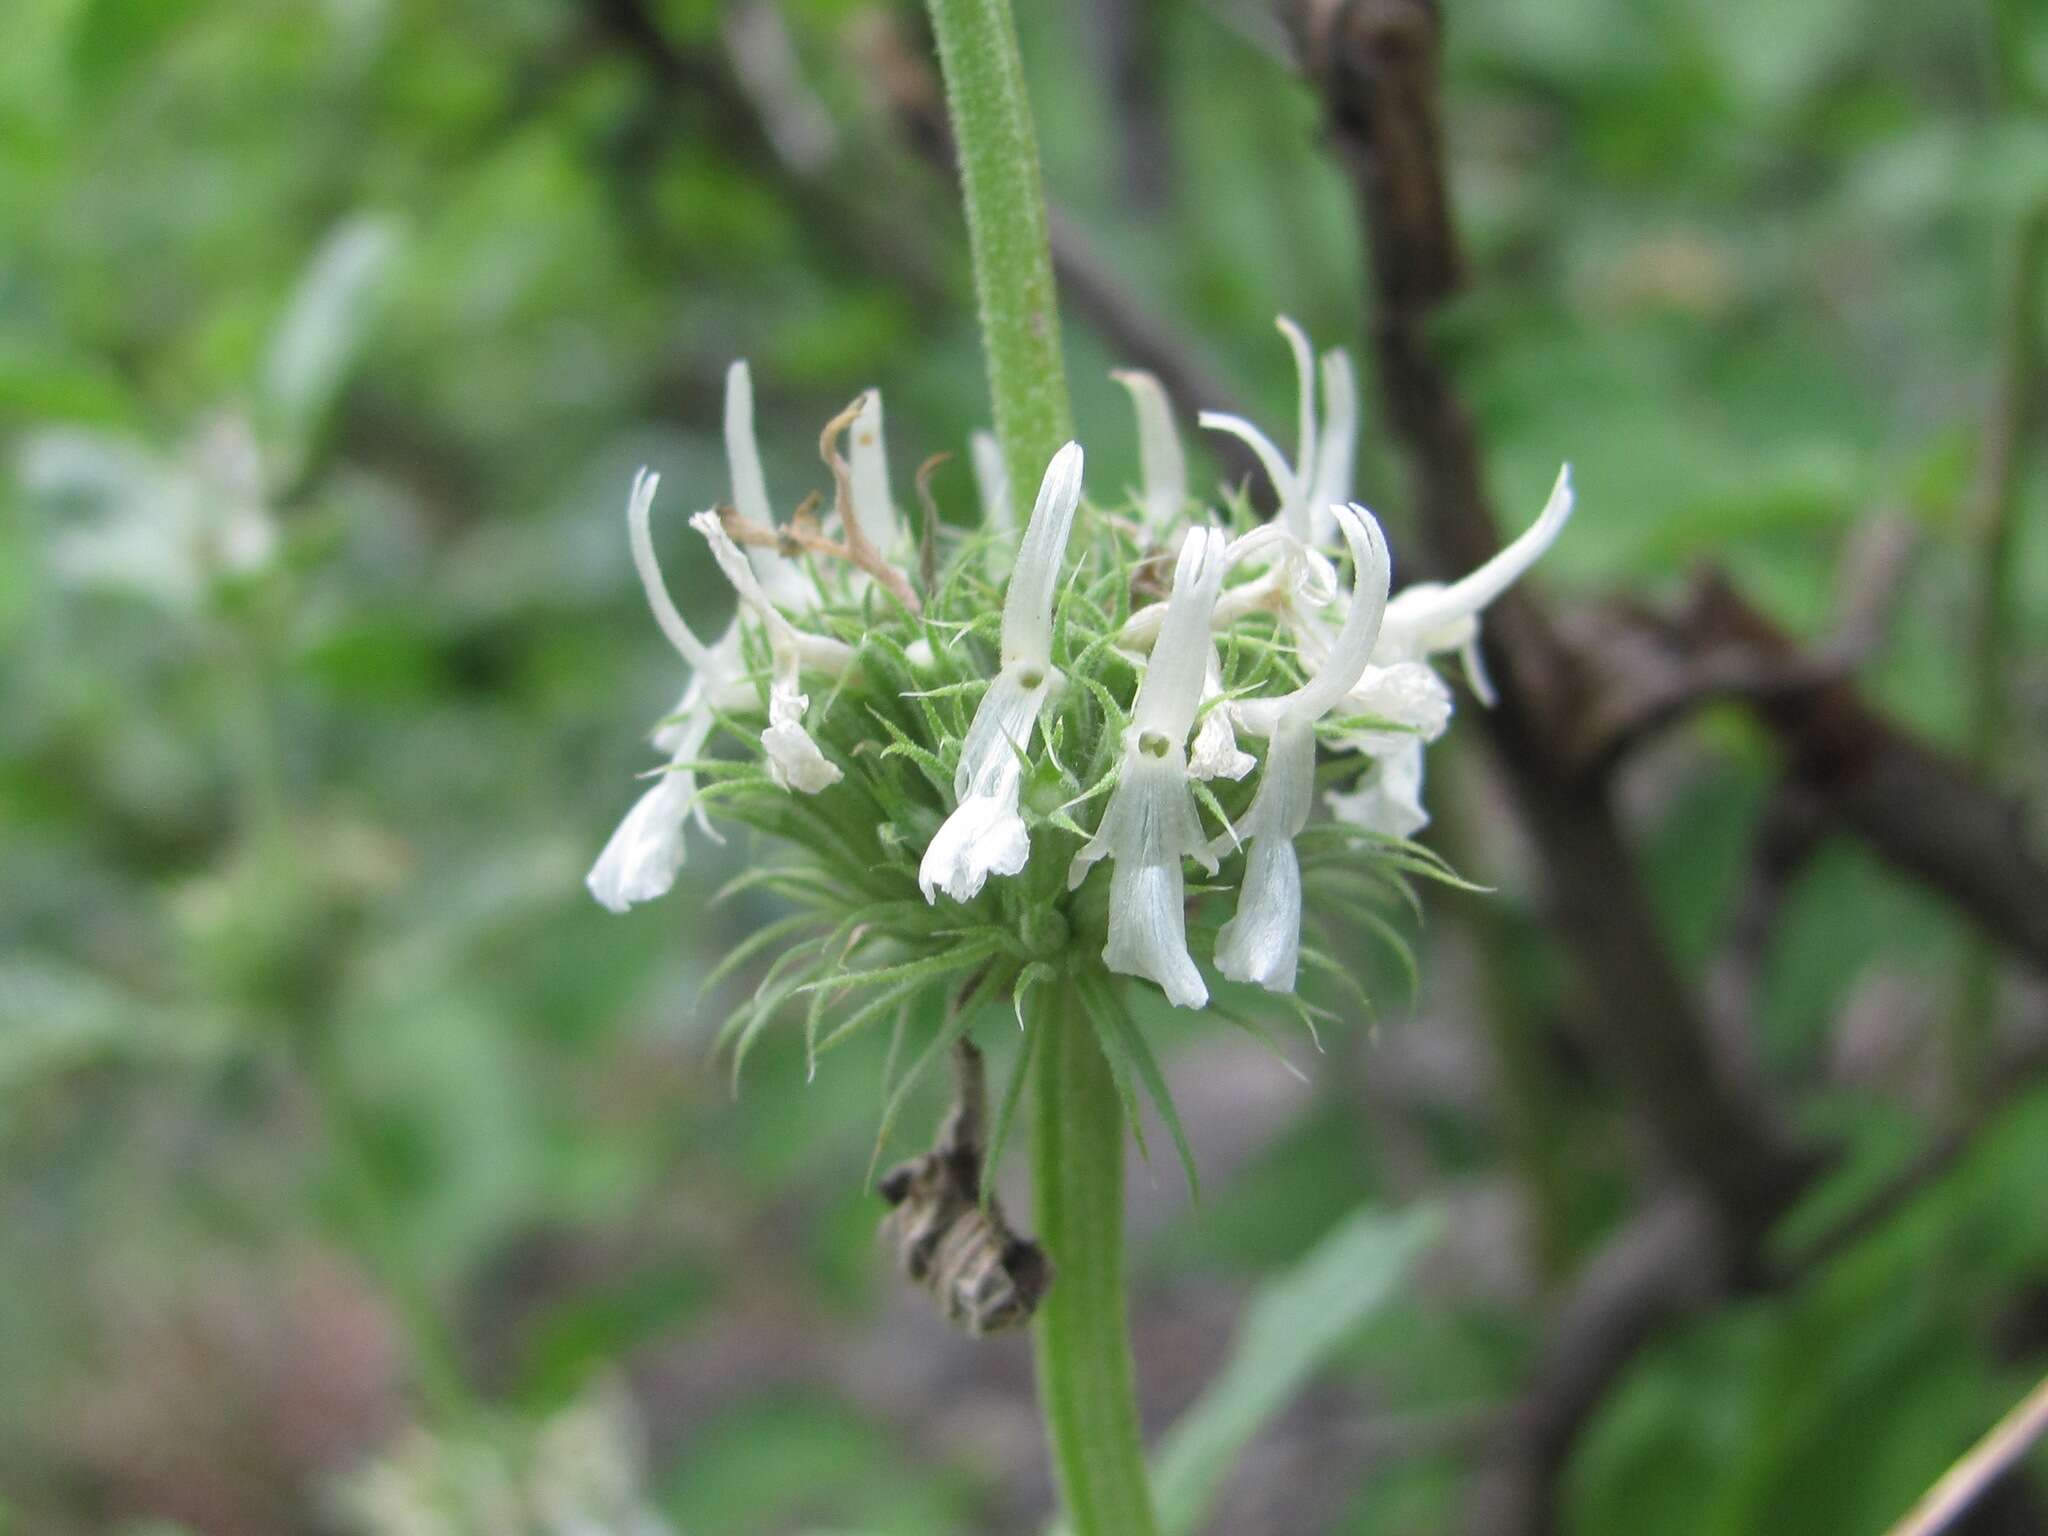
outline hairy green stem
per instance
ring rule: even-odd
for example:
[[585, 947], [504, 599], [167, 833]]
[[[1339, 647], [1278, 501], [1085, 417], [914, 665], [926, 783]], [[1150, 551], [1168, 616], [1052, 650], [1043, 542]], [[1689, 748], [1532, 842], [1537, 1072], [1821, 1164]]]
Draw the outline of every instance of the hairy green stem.
[[[1123, 1108], [1107, 1060], [1071, 981], [1028, 991], [1029, 1027], [1038, 1031], [1034, 1171], [1037, 1225], [1057, 1275], [1036, 1322], [1039, 1390], [1051, 1451], [1074, 1536], [1155, 1536], [1157, 1529], [1135, 1406], [1123, 1278]], [[1073, 435], [1040, 169], [1010, 0], [930, 0], [959, 165], [993, 414], [1020, 522], [1052, 455]]]
[[1023, 520], [1050, 458], [1072, 435], [1072, 416], [1063, 364], [1046, 210], [1038, 157], [1010, 0], [929, 0], [957, 153], [995, 428], [1002, 447], [1019, 520]]
[[1034, 988], [1027, 996], [1030, 1028], [1046, 1032], [1038, 1044], [1033, 1158], [1037, 1235], [1056, 1267], [1055, 1280], [1037, 1316], [1036, 1339], [1040, 1399], [1072, 1536], [1154, 1536], [1158, 1532], [1137, 1417], [1126, 1318], [1123, 1264], [1124, 1120], [1118, 1091], [1081, 999], [1070, 984]]

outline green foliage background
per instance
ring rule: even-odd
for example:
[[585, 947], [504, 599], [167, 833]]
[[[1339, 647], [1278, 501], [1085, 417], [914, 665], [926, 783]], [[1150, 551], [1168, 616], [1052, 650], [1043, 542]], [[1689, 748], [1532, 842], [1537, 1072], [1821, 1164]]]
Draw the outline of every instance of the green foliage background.
[[[541, 1420], [606, 1371], [631, 1381], [655, 1503], [686, 1532], [1032, 1530], [1047, 1506], [1022, 1344], [946, 1340], [874, 1249], [867, 1167], [881, 1049], [855, 1045], [807, 1083], [794, 1033], [765, 1035], [736, 1102], [705, 1048], [733, 996], [696, 997], [710, 964], [779, 911], [760, 894], [706, 907], [751, 849], [700, 845], [676, 895], [616, 920], [579, 883], [649, 759], [639, 735], [680, 681], [633, 583], [619, 514], [636, 464], [661, 469], [674, 512], [724, 495], [717, 400], [726, 361], [751, 357], [777, 501], [819, 485], [816, 428], [864, 385], [884, 387], [899, 494], [926, 453], [960, 449], [985, 409], [958, 213], [945, 180], [901, 143], [882, 100], [884, 28], [922, 59], [916, 9], [792, 4], [788, 31], [833, 143], [812, 169], [779, 157], [733, 72], [719, 8], [520, 0], [9, 0], [0, 63], [0, 700], [0, 1498], [22, 1532], [84, 1532], [160, 1516], [209, 1532], [323, 1529], [332, 1482], [403, 1431]], [[1911, 520], [1919, 552], [1865, 680], [1890, 712], [1941, 741], [1959, 739], [1967, 532], [2012, 230], [2048, 193], [2048, 24], [2026, 10], [1830, 0], [1449, 0], [1449, 129], [1474, 281], [1445, 336], [1511, 517], [1532, 516], [1560, 457], [1573, 460], [1581, 511], [1538, 577], [1556, 595], [1669, 595], [1692, 560], [1712, 557], [1797, 632], [1824, 632], [1847, 533], [1877, 512]], [[1483, 1413], [1520, 1382], [1541, 1297], [1649, 1182], [1627, 1110], [1570, 1041], [1571, 994], [1468, 722], [1434, 760], [1435, 842], [1498, 896], [1429, 892], [1419, 993], [1376, 970], [1377, 1019], [1289, 1047], [1306, 1088], [1217, 1024], [1159, 1019], [1207, 1196], [1190, 1209], [1170, 1167], [1138, 1176], [1139, 1364], [1149, 1418], [1163, 1425], [1218, 1367], [1239, 1300], [1358, 1206], [1434, 1198], [1467, 1215], [1486, 1262], [1381, 1307], [1282, 1430], [1313, 1496], [1251, 1461], [1216, 1528], [1418, 1533], [1452, 1526], [1477, 1456], [1470, 1434], [1360, 1461], [1340, 1433], [1360, 1416]], [[1806, 1284], [1680, 1332], [1630, 1372], [1569, 1468], [1562, 1517], [1573, 1533], [1878, 1530], [2039, 1373], [2048, 1350], [2048, 1096], [2021, 1094], [1949, 1176]], [[1276, 427], [1292, 412], [1278, 309], [1328, 344], [1364, 334], [1350, 204], [1264, 10], [1232, 0], [1145, 9], [1168, 156], [1157, 206], [1135, 195], [1093, 7], [1069, 0], [1021, 16], [1052, 195], [1146, 305], [1172, 318]], [[1840, 843], [1801, 877], [1766, 975], [1758, 1050], [1803, 1123], [1854, 1148], [1838, 1201], [1928, 1140], [1962, 935], [1941, 907]], [[276, 567], [182, 611], [62, 581], [53, 552], [77, 509], [30, 492], [29, 447], [60, 425], [173, 459], [225, 412], [254, 424], [284, 545]], [[1673, 942], [1695, 970], [1708, 963], [1774, 759], [1734, 713], [1710, 715], [1631, 776], [1628, 805]], [[2048, 708], [2048, 538], [2033, 487], [2020, 526], [2008, 786], [2037, 789]], [[1135, 443], [1108, 347], [1068, 303], [1076, 412], [1098, 495], [1135, 481]], [[1501, 1010], [1540, 1040], [1536, 1130], [1517, 1118], [1487, 1044]], [[731, 600], [676, 515], [662, 544], [685, 610], [715, 619]], [[1401, 489], [1369, 399], [1361, 483], [1401, 545]], [[350, 231], [388, 253], [347, 293], [330, 260]], [[2016, 979], [2007, 1011], [2039, 1026], [2044, 994]], [[957, 466], [937, 482], [951, 516], [972, 501]]]

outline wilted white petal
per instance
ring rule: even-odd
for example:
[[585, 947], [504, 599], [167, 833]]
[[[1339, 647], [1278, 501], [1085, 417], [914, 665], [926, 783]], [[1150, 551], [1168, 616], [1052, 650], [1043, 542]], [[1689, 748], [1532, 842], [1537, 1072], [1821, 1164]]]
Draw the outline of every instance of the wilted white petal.
[[793, 670], [787, 676], [779, 675], [771, 682], [768, 726], [761, 735], [771, 778], [782, 788], [805, 793], [816, 793], [840, 781], [843, 776], [840, 768], [825, 758], [802, 724], [809, 703], [808, 696], [799, 691]]
[[1419, 738], [1408, 737], [1391, 744], [1383, 755], [1375, 755], [1373, 771], [1351, 792], [1331, 791], [1324, 797], [1338, 820], [1395, 838], [1409, 838], [1426, 826], [1430, 819], [1421, 802], [1424, 764], [1423, 745]]
[[937, 890], [942, 889], [957, 902], [973, 900], [991, 874], [1011, 876], [1022, 871], [1029, 857], [1028, 831], [1017, 809], [1018, 774], [1013, 770], [995, 794], [971, 794], [962, 799], [929, 844], [919, 867], [919, 885], [927, 901], [935, 904]]
[[1238, 748], [1232, 721], [1232, 708], [1223, 698], [1225, 690], [1219, 658], [1212, 645], [1204, 682], [1201, 704], [1208, 706], [1207, 713], [1202, 715], [1189, 754], [1189, 772], [1197, 780], [1229, 779], [1239, 781], [1255, 766], [1255, 759]]
[[1007, 531], [1015, 527], [1015, 509], [1007, 466], [999, 441], [991, 431], [977, 430], [970, 436], [970, 456], [985, 525], [994, 530]]
[[1450, 585], [1426, 584], [1403, 590], [1389, 605], [1379, 647], [1381, 661], [1419, 661], [1430, 655], [1464, 648], [1476, 638], [1478, 615], [1536, 562], [1557, 538], [1571, 515], [1573, 498], [1568, 464], [1562, 469], [1541, 515], [1528, 529], [1478, 569]]
[[655, 785], [641, 796], [615, 831], [585, 880], [589, 891], [604, 906], [615, 913], [624, 913], [631, 905], [666, 894], [685, 860], [684, 827], [697, 795], [695, 775], [685, 769], [665, 772]]
[[1157, 538], [1177, 526], [1188, 503], [1187, 472], [1182, 448], [1173, 424], [1170, 403], [1162, 385], [1151, 373], [1137, 370], [1117, 370], [1110, 375], [1130, 393], [1137, 418], [1145, 527]]
[[867, 538], [885, 554], [895, 551], [903, 541], [903, 523], [893, 501], [884, 442], [882, 401], [879, 390], [869, 389], [851, 427], [849, 457], [852, 510]]
[[1447, 727], [1454, 706], [1450, 689], [1433, 669], [1422, 663], [1405, 662], [1387, 666], [1367, 666], [1344, 701], [1345, 712], [1372, 716], [1397, 729], [1393, 731], [1367, 731], [1358, 734], [1373, 737], [1409, 734], [1424, 742], [1436, 740]]

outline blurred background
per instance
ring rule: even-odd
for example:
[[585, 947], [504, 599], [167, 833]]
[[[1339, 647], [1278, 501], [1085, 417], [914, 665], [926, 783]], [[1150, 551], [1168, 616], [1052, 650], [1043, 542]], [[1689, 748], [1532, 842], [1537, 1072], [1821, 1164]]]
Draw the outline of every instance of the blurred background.
[[[770, 1032], [735, 1092], [708, 1039], [760, 966], [699, 993], [716, 959], [777, 914], [765, 897], [706, 903], [758, 850], [698, 840], [677, 893], [616, 919], [580, 883], [652, 757], [640, 736], [682, 681], [633, 581], [620, 513], [636, 465], [662, 470], [675, 512], [726, 496], [718, 406], [726, 363], [751, 358], [771, 491], [782, 509], [822, 484], [816, 432], [861, 387], [884, 387], [896, 481], [985, 422], [985, 392], [922, 12], [871, 0], [7, 0], [0, 91], [0, 1531], [26, 1533], [828, 1532], [907, 1536], [1039, 1530], [1051, 1507], [1024, 1338], [960, 1339], [893, 1272], [866, 1187], [881, 1051], [852, 1046], [807, 1084], [792, 1038]], [[1433, 843], [1496, 895], [1426, 890], [1415, 981], [1366, 937], [1351, 945], [1377, 1008], [1280, 1047], [1302, 1078], [1225, 1026], [1177, 1015], [1156, 1031], [1205, 1182], [1193, 1204], [1170, 1157], [1135, 1166], [1130, 1193], [1140, 1396], [1161, 1432], [1199, 1398], [1249, 1439], [1199, 1526], [1220, 1533], [1879, 1531], [2048, 1366], [2048, 996], [2037, 970], [1787, 782], [1781, 739], [1738, 700], [1692, 711], [1619, 764], [1610, 797], [1656, 933], [1760, 1098], [1829, 1155], [1763, 1245], [1657, 1225], [1671, 1187], [1641, 1103], [1581, 1019], [1586, 991], [1473, 703], [1432, 758]], [[1446, 0], [1444, 125], [1470, 284], [1434, 333], [1475, 418], [1505, 523], [1520, 527], [1569, 457], [1581, 511], [1535, 579], [1557, 617], [1680, 601], [1701, 561], [1856, 686], [1885, 723], [1966, 760], [1989, 795], [2037, 791], [2048, 731], [2048, 538], [2040, 512], [2040, 211], [2048, 197], [2048, 22], [2030, 7], [1837, 0]], [[1365, 354], [1368, 295], [1358, 213], [1280, 19], [1253, 0], [1054, 0], [1019, 15], [1061, 245], [1069, 365], [1096, 495], [1136, 482], [1135, 436], [1109, 367], [1153, 366], [1192, 408], [1236, 404], [1290, 441], [1294, 387], [1275, 312]], [[1292, 1282], [1362, 1213], [1429, 1208], [1438, 1237], [1398, 1286], [1347, 1301], [1285, 1390], [1225, 1370], [1246, 1305], [1330, 1311]], [[1403, 547], [1415, 530], [1383, 408], [1368, 387], [1360, 487]], [[1544, 1404], [1575, 1318], [1622, 1336], [1581, 1401]], [[2048, 1531], [2039, 1455], [1975, 1514], [1977, 1531]], [[686, 612], [713, 616], [731, 600], [673, 523], [662, 547]], [[1681, 1265], [1637, 1321], [1621, 1238]], [[934, 483], [949, 516], [973, 516], [963, 453]]]

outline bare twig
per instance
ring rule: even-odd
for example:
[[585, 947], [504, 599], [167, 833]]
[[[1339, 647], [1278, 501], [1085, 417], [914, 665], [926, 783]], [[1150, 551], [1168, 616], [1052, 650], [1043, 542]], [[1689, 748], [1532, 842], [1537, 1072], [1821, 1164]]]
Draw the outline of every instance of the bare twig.
[[1936, 1536], [1947, 1529], [2038, 1440], [2048, 1433], [2048, 1379], [2044, 1379], [1935, 1484], [1907, 1515], [1889, 1531], [1888, 1536]]

